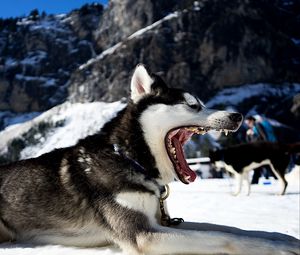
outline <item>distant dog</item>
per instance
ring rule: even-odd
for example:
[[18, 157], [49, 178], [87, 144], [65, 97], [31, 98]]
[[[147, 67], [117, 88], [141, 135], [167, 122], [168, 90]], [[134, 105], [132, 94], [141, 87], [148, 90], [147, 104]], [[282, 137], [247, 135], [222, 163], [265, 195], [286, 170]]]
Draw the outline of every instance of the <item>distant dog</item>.
[[287, 182], [285, 179], [285, 173], [290, 161], [290, 153], [300, 151], [300, 144], [290, 145], [285, 145], [277, 143], [265, 142], [252, 143], [242, 144], [210, 152], [211, 163], [215, 165], [218, 169], [223, 168], [234, 175], [237, 181], [237, 189], [234, 195], [238, 195], [241, 191], [243, 179], [247, 182], [247, 194], [250, 194], [251, 187], [249, 179], [249, 172], [261, 166], [269, 166], [273, 173], [280, 182], [281, 184], [281, 189], [278, 195], [284, 195], [287, 186]]
[[164, 206], [162, 193], [165, 185], [177, 179], [186, 184], [193, 182], [197, 175], [189, 168], [185, 159], [182, 147], [194, 133], [203, 134], [212, 129], [222, 131], [236, 131], [242, 122], [242, 116], [238, 113], [208, 110], [198, 98], [182, 90], [169, 88], [157, 75], [150, 76], [143, 65], [139, 65], [134, 72], [131, 83], [131, 100], [125, 109], [119, 112], [117, 116], [104, 126], [99, 133], [82, 140], [72, 147], [56, 150], [36, 158], [22, 161], [2, 167], [0, 171], [0, 236], [2, 240], [16, 240], [50, 244], [57, 244], [77, 246], [100, 246], [115, 243], [130, 255], [141, 254], [292, 254], [298, 254], [295, 245], [261, 240], [218, 231], [197, 231], [178, 229], [169, 227], [173, 222], [168, 216]]

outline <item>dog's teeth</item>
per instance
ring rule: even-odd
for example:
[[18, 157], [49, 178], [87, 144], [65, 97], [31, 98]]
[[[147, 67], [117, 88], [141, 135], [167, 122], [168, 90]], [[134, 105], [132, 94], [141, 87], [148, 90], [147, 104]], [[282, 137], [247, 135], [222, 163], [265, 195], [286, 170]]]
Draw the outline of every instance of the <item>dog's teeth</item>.
[[185, 130], [192, 132], [196, 134], [202, 135], [206, 134], [209, 130], [209, 128], [199, 127], [186, 127]]
[[225, 136], [227, 136], [229, 131], [228, 130], [224, 130]]
[[185, 176], [184, 178], [188, 183], [190, 179], [190, 176]]

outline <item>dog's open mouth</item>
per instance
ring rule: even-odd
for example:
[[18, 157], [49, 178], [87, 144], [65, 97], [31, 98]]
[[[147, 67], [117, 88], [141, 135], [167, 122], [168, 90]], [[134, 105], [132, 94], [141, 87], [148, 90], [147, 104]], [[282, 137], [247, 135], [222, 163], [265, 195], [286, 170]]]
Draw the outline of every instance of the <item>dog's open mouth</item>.
[[[192, 126], [190, 127], [181, 127], [170, 130], [167, 134], [165, 140], [166, 148], [170, 159], [173, 165], [178, 177], [183, 183], [188, 184], [194, 181], [197, 176], [195, 172], [191, 170], [186, 160], [184, 155], [183, 148], [184, 144], [195, 134], [203, 135], [207, 133], [211, 128], [201, 127]], [[216, 130], [219, 131], [224, 131], [227, 136], [227, 132], [231, 132], [234, 130]]]

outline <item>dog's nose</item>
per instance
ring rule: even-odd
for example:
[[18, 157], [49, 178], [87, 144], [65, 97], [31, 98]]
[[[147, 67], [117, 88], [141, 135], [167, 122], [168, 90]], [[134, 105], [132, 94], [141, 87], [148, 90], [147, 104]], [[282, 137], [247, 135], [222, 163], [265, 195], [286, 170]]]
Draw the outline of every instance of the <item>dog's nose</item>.
[[229, 119], [234, 122], [241, 122], [243, 118], [242, 114], [238, 113], [232, 113], [231, 115], [230, 113]]

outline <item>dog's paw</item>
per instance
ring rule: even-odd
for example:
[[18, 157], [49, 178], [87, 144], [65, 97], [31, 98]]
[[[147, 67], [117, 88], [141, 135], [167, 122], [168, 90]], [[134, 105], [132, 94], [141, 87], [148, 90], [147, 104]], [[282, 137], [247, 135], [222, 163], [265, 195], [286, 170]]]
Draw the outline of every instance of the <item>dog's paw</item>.
[[275, 254], [282, 255], [300, 255], [300, 241], [298, 245], [296, 243], [292, 243], [286, 242], [287, 243], [275, 244], [272, 248], [272, 255], [277, 255]]
[[233, 254], [254, 255], [252, 254], [267, 255], [300, 255], [300, 242], [296, 241], [291, 241], [285, 240], [287, 241], [278, 240], [274, 241], [258, 239], [249, 239], [247, 240], [242, 240], [235, 246], [232, 247], [236, 249], [234, 250]]

